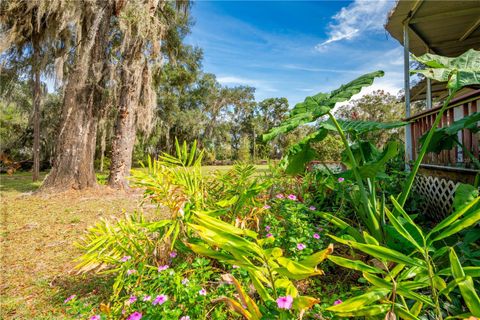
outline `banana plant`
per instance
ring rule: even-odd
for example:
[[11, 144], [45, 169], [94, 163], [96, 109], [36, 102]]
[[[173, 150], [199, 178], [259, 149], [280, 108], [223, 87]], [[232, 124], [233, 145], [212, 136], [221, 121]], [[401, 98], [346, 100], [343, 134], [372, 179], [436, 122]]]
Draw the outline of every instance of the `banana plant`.
[[[317, 268], [318, 264], [327, 258], [333, 252], [333, 244], [324, 250], [307, 257], [300, 261], [295, 261], [284, 256], [282, 248], [274, 247], [267, 248], [275, 241], [273, 237], [258, 239], [258, 235], [254, 231], [239, 228], [201, 212], [195, 212], [189, 227], [194, 230], [202, 241], [191, 241], [188, 245], [195, 253], [215, 259], [223, 263], [239, 266], [247, 271], [250, 279], [258, 295], [264, 302], [275, 301], [283, 295], [293, 298], [292, 308], [300, 313], [313, 306], [318, 300], [312, 297], [300, 296], [292, 280], [300, 280], [323, 274], [322, 270]], [[281, 319], [289, 319], [289, 312], [285, 310], [279, 310]], [[251, 307], [243, 313], [249, 312], [251, 319], [256, 319], [256, 314]], [[231, 306], [239, 307], [230, 300], [224, 300], [230, 302]]]
[[[329, 256], [328, 259], [340, 266], [362, 272], [364, 278], [372, 285], [371, 289], [364, 294], [327, 309], [343, 317], [356, 316], [369, 316], [389, 313], [394, 314], [404, 319], [418, 319], [422, 311], [426, 308], [433, 309], [437, 319], [442, 319], [441, 302], [441, 297], [450, 300], [450, 294], [452, 290], [458, 287], [468, 309], [470, 313], [461, 317], [480, 316], [480, 301], [473, 285], [473, 277], [480, 277], [480, 267], [461, 267], [453, 248], [444, 245], [443, 240], [465, 229], [474, 225], [480, 221], [480, 198], [476, 189], [470, 185], [461, 185], [457, 190], [456, 211], [442, 221], [428, 233], [424, 232], [403, 209], [399, 202], [395, 198], [391, 197], [392, 202], [399, 215], [394, 215], [387, 207], [385, 210], [387, 218], [397, 233], [415, 249], [408, 255], [382, 245], [374, 238], [365, 232], [363, 236], [364, 243], [355, 240], [342, 238], [330, 235], [331, 239], [367, 254], [376, 259], [377, 263], [368, 264], [362, 261], [349, 259], [337, 256]], [[441, 259], [449, 251], [450, 267], [439, 271], [435, 262]], [[465, 203], [464, 199], [472, 199]], [[448, 279], [454, 277], [451, 281], [447, 283]], [[408, 303], [409, 299], [415, 303]], [[427, 289], [430, 294], [426, 295]]]

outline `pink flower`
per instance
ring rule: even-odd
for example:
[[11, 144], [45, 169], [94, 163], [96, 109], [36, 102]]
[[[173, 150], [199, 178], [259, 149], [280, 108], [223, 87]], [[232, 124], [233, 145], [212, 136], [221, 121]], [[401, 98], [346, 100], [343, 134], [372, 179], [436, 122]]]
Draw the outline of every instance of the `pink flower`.
[[125, 256], [123, 257], [122, 257], [120, 261], [123, 262], [125, 262], [131, 259], [131, 256]]
[[145, 301], [150, 301], [151, 300], [151, 296], [149, 295], [145, 296], [144, 296], [142, 300]]
[[316, 210], [316, 207], [315, 206], [311, 206], [310, 205], [309, 210], [314, 211]]
[[282, 199], [286, 197], [282, 194], [277, 194], [276, 197], [278, 199]]
[[190, 320], [190, 317], [188, 316], [183, 316], [179, 319], [182, 320]]
[[203, 288], [198, 292], [199, 294], [200, 295], [205, 296], [207, 293], [207, 291]]
[[345, 179], [343, 177], [339, 177], [338, 180], [339, 184], [340, 183], [344, 182]]
[[344, 302], [340, 299], [337, 299], [339, 300], [334, 301], [333, 305], [337, 305], [342, 303]]
[[158, 272], [161, 272], [169, 268], [169, 266], [167, 265], [162, 265], [164, 266], [159, 266], [158, 268]]
[[268, 210], [269, 209], [272, 207], [268, 205], [264, 205], [263, 208]]
[[183, 278], [181, 282], [183, 285], [188, 285], [189, 284], [189, 280], [187, 278]]
[[295, 195], [291, 194], [289, 196], [288, 194], [288, 199], [295, 201], [297, 200], [297, 197]]
[[127, 275], [131, 275], [137, 272], [135, 269], [131, 269], [127, 270]]
[[265, 228], [265, 229], [267, 232], [270, 231], [271, 227], [267, 225]]
[[298, 243], [297, 245], [297, 249], [300, 250], [302, 250], [306, 248], [306, 245], [302, 243]]
[[94, 315], [88, 320], [101, 320], [101, 316], [99, 315]]
[[70, 296], [64, 300], [64, 303], [67, 303], [77, 297], [76, 296], [75, 294]]
[[167, 301], [168, 299], [168, 297], [167, 296], [162, 294], [163, 295], [158, 295], [154, 300], [152, 303], [154, 305], [161, 305]]
[[272, 237], [273, 237], [273, 234], [270, 233], [266, 234], [266, 236], [267, 238]]
[[128, 320], [140, 320], [142, 318], [142, 314], [141, 313], [136, 311], [137, 312], [132, 313], [127, 319]]
[[131, 295], [128, 301], [129, 304], [132, 304], [137, 301], [137, 297], [133, 295]]
[[320, 235], [317, 233], [316, 232], [313, 236], [313, 238], [318, 239], [320, 239]]
[[293, 301], [293, 297], [289, 295], [283, 297], [279, 297], [276, 301], [279, 309], [291, 309]]
[[241, 268], [237, 265], [232, 265], [233, 270], [234, 269], [236, 269]]
[[171, 259], [172, 258], [175, 258], [177, 256], [177, 252], [176, 251], [172, 251], [170, 254]]

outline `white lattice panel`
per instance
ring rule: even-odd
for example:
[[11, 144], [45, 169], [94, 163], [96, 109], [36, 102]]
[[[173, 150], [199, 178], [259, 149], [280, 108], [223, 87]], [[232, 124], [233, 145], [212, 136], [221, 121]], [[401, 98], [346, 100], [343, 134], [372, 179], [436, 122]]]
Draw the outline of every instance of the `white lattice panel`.
[[438, 221], [442, 219], [451, 213], [454, 195], [456, 188], [460, 184], [447, 179], [422, 175], [417, 175], [415, 183], [415, 191], [423, 197], [425, 201], [425, 213]]

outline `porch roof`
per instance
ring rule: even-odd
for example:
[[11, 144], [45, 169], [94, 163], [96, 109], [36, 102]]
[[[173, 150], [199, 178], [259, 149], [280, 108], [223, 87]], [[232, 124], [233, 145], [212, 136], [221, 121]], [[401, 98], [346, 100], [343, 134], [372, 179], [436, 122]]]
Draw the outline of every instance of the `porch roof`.
[[480, 0], [456, 1], [414, 0], [398, 0], [395, 7], [390, 13], [385, 28], [391, 35], [403, 45], [403, 24], [408, 22], [409, 30], [409, 51], [418, 56], [428, 52], [451, 57], [459, 55], [471, 48], [480, 49]]

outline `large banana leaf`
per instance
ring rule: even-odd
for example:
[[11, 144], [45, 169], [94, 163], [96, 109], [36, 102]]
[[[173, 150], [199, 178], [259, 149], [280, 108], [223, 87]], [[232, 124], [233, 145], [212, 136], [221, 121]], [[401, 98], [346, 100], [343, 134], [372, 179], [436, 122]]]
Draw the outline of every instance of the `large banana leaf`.
[[371, 85], [376, 77], [380, 77], [384, 75], [384, 71], [376, 71], [361, 76], [347, 84], [343, 85], [339, 88], [327, 94], [325, 93], [320, 93], [314, 96], [308, 97], [303, 102], [296, 104], [294, 108], [291, 110], [290, 117], [279, 126], [272, 129], [267, 133], [263, 135], [263, 141], [269, 141], [281, 134], [287, 133], [293, 130], [299, 126], [305, 124], [312, 122], [325, 115], [331, 110], [332, 110], [337, 102], [347, 101], [354, 95], [360, 92], [363, 87]]
[[445, 57], [429, 53], [425, 54], [420, 57], [415, 57], [415, 59], [430, 68], [425, 70], [415, 70], [411, 72], [422, 74], [427, 77], [442, 82], [448, 81], [448, 88], [456, 91], [462, 87], [480, 83], [480, 51], [471, 49], [457, 57], [453, 58]]

